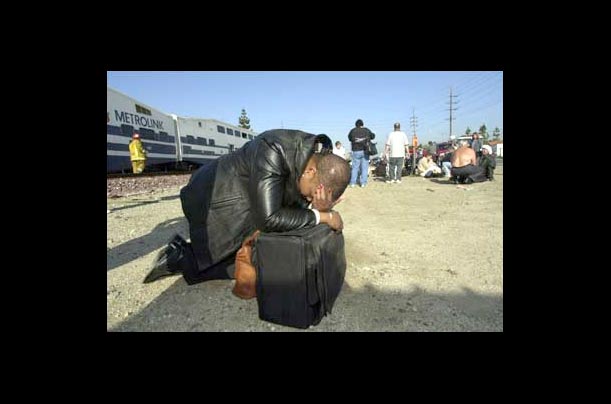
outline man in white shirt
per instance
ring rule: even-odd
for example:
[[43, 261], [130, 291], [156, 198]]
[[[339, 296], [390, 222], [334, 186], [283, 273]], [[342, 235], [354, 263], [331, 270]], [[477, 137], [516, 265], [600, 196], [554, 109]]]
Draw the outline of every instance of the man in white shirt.
[[335, 147], [333, 149], [333, 154], [338, 155], [338, 156], [344, 158], [342, 159], [346, 159], [346, 153], [345, 149], [342, 145], [340, 141], [336, 141], [335, 143]]
[[389, 179], [385, 182], [390, 183], [401, 183], [401, 175], [404, 164], [404, 157], [410, 158], [409, 149], [409, 143], [406, 133], [400, 130], [400, 123], [394, 123], [394, 131], [389, 134], [385, 146], [385, 152], [388, 157], [389, 171]]

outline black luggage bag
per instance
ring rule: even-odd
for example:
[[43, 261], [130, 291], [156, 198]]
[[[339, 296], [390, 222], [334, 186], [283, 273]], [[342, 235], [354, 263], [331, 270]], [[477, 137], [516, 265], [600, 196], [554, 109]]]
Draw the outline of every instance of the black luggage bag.
[[300, 328], [307, 328], [311, 325], [317, 325], [326, 314], [330, 313], [343, 285], [346, 268], [346, 263], [343, 233], [333, 231], [326, 223], [314, 227], [280, 233], [261, 233], [256, 240], [253, 259], [257, 271], [256, 292], [260, 319], [282, 325]]

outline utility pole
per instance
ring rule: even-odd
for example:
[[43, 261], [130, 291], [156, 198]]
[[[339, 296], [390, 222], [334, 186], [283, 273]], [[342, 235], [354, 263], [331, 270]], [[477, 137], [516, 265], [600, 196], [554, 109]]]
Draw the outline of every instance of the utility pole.
[[452, 112], [453, 111], [455, 111], [459, 108], [452, 108], [452, 107], [454, 103], [458, 103], [458, 101], [453, 101], [453, 98], [458, 96], [452, 94], [452, 89], [450, 86], [450, 103], [449, 101], [450, 109], [449, 107], [450, 115], [450, 119], [449, 117], [450, 125], [450, 130], [449, 132], [450, 140], [452, 140], [452, 121], [456, 119], [455, 116], [453, 119]]
[[416, 135], [417, 119], [415, 115], [415, 108], [413, 108], [413, 114], [411, 118], [410, 119], [410, 123], [412, 127], [413, 132], [413, 136], [417, 136]]
[[415, 161], [416, 149], [418, 145], [418, 139], [416, 134], [417, 120], [416, 116], [415, 115], [415, 109], [413, 106], [413, 114], [411, 118], [410, 119], [410, 123], [412, 127], [413, 132], [412, 147], [413, 145], [412, 152], [412, 162], [411, 173], [409, 174], [413, 175], [415, 168]]

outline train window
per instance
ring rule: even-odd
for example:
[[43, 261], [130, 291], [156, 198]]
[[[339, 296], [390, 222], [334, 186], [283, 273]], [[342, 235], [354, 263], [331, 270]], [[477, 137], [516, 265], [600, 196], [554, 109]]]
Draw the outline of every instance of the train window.
[[201, 122], [198, 122], [199, 127], [203, 127], [202, 126]]
[[217, 131], [220, 133], [225, 133], [225, 128], [223, 126], [217, 125]]
[[129, 137], [131, 138], [133, 134], [134, 129], [133, 126], [124, 124], [122, 124], [121, 127], [121, 132], [122, 136]]
[[240, 132], [237, 130], [234, 131], [236, 137], [239, 137], [240, 136]]
[[229, 128], [227, 128], [227, 134], [229, 135], [233, 135], [233, 130]]
[[248, 138], [251, 140], [253, 140], [253, 135], [248, 135]]
[[247, 138], [247, 134], [246, 133], [242, 133], [242, 138]]
[[137, 104], [135, 104], [136, 110], [139, 113], [146, 115], [152, 115], [151, 111], [148, 109], [141, 106]]
[[214, 139], [209, 139], [209, 144], [210, 146], [214, 146], [215, 144], [215, 143]]

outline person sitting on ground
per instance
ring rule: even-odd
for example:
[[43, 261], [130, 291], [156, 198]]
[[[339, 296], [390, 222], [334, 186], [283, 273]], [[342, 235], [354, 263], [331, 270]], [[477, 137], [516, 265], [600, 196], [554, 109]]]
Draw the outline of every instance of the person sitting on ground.
[[491, 146], [487, 145], [483, 145], [481, 151], [482, 149], [482, 156], [479, 160], [478, 166], [483, 169], [487, 180], [492, 181], [494, 178], [494, 170], [496, 167], [496, 163], [495, 156], [493, 155]]
[[235, 263], [236, 253], [244, 241], [257, 230], [264, 232], [281, 232], [314, 226], [323, 223], [338, 231], [342, 231], [343, 223], [340, 213], [331, 210], [345, 190], [350, 179], [350, 167], [344, 159], [331, 153], [332, 143], [326, 135], [315, 135], [296, 130], [277, 129], [264, 132], [233, 153], [221, 157], [203, 166], [194, 173], [186, 186], [181, 189], [180, 196], [183, 211], [189, 223], [190, 243], [177, 234], [158, 256], [144, 282], [147, 283], [168, 275], [181, 274], [189, 285], [214, 279], [233, 279], [235, 275]]
[[456, 184], [460, 182], [468, 184], [475, 182], [481, 182], [486, 180], [486, 178], [483, 174], [483, 169], [477, 166], [477, 158], [474, 149], [470, 148], [467, 142], [463, 141], [460, 146], [453, 154], [451, 160], [452, 167], [450, 180]]
[[445, 177], [450, 178], [451, 176], [450, 172], [451, 170], [451, 161], [452, 155], [456, 149], [456, 145], [452, 145], [447, 152], [441, 155], [440, 154], [441, 167]]
[[422, 157], [419, 162], [417, 167], [419, 172], [419, 175], [427, 178], [433, 176], [433, 174], [441, 174], [441, 169], [433, 161], [432, 155], [428, 154]]
[[335, 147], [333, 149], [333, 154], [338, 155], [338, 156], [344, 158], [342, 159], [346, 159], [346, 151], [344, 147], [342, 145], [340, 141], [336, 141], [335, 143]]

